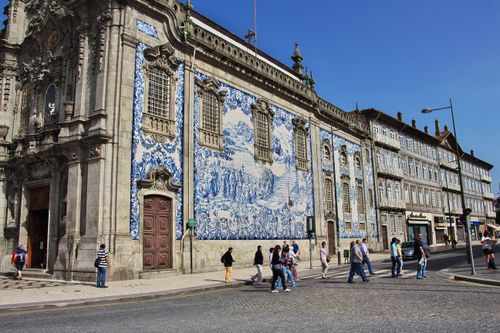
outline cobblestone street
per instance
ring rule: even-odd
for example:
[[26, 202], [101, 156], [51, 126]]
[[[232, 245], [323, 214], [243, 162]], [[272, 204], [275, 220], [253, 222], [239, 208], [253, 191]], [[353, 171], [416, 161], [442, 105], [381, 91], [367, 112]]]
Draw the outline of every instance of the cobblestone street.
[[268, 283], [240, 288], [198, 293], [183, 297], [161, 298], [156, 300], [38, 311], [31, 311], [0, 315], [0, 322], [4, 332], [196, 332], [235, 332], [348, 332], [352, 331], [363, 332], [412, 331], [427, 332], [498, 332], [500, 320], [500, 288], [487, 287], [450, 281], [440, 276], [437, 271], [442, 264], [450, 259], [443, 256], [440, 260], [435, 257], [429, 274], [431, 278], [417, 281], [413, 270], [415, 263], [409, 263], [406, 267], [404, 278], [392, 279], [386, 262], [377, 266], [377, 276], [370, 277], [370, 283], [362, 283], [358, 278], [353, 285], [346, 284], [347, 272], [332, 269], [328, 279], [315, 278], [304, 280], [289, 293], [271, 294]]

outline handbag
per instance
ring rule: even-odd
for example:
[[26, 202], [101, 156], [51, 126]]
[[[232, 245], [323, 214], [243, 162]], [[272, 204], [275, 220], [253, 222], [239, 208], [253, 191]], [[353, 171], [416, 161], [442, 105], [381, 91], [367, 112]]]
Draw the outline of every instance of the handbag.
[[282, 264], [280, 263], [276, 264], [273, 264], [272, 267], [273, 270], [281, 270], [282, 268]]
[[97, 268], [99, 267], [99, 262], [100, 262], [99, 258], [96, 258], [94, 263], [94, 267]]
[[327, 255], [326, 260], [326, 261], [328, 264], [331, 260], [331, 256], [329, 255]]

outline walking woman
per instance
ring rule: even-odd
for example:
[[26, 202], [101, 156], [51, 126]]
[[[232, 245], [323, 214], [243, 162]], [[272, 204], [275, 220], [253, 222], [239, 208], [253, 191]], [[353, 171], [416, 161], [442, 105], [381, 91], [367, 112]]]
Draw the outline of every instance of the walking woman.
[[296, 285], [291, 269], [292, 265], [293, 265], [291, 257], [289, 256], [290, 250], [289, 246], [287, 244], [283, 249], [281, 256], [282, 263], [284, 272], [287, 275], [292, 287], [295, 287]]
[[397, 247], [397, 238], [393, 237], [390, 244], [390, 252], [392, 265], [391, 270], [391, 275], [392, 277], [396, 277], [400, 275], [400, 265], [398, 261], [398, 256], [399, 258]]
[[281, 278], [283, 290], [288, 293], [291, 290], [286, 287], [286, 282], [285, 277], [283, 271], [283, 267], [280, 255], [281, 247], [280, 245], [276, 245], [274, 249], [272, 257], [271, 264], [273, 275], [271, 283], [271, 292], [273, 293], [277, 293], [276, 286], [276, 282], [278, 279], [278, 277]]
[[400, 239], [397, 239], [396, 243], [398, 255], [398, 260], [400, 275], [403, 275], [403, 269], [402, 271], [403, 265], [403, 255], [402, 250], [401, 243]]
[[258, 284], [262, 284], [263, 264], [263, 260], [262, 247], [263, 246], [259, 245], [255, 254], [254, 259], [254, 265], [255, 265], [257, 269], [257, 273], [255, 275], [251, 276], [251, 280], [254, 281], [257, 279]]
[[328, 265], [329, 259], [330, 261], [326, 247], [326, 242], [322, 242], [320, 252], [320, 258], [322, 269], [321, 277], [324, 279], [326, 279], [327, 274], [329, 266]]
[[495, 270], [496, 268], [495, 258], [494, 254], [494, 250], [493, 250], [496, 243], [496, 240], [492, 240], [488, 231], [486, 231], [481, 239], [482, 249], [485, 256], [486, 265], [489, 271], [490, 270]]

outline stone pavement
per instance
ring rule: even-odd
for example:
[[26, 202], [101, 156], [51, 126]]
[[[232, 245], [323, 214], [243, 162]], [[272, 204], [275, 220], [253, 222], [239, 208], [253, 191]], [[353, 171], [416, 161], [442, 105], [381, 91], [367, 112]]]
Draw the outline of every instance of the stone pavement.
[[[170, 296], [189, 293], [195, 291], [211, 290], [221, 288], [232, 288], [241, 286], [248, 282], [251, 275], [256, 271], [254, 267], [240, 268], [235, 265], [233, 273], [233, 282], [228, 284], [224, 283], [224, 271], [190, 274], [173, 274], [162, 278], [121, 281], [108, 281], [109, 288], [105, 289], [95, 287], [94, 283], [69, 282], [56, 280], [33, 279], [25, 278], [20, 282], [6, 277], [0, 277], [0, 311], [5, 311], [26, 308], [57, 307], [61, 306], [101, 302], [111, 302], [121, 300], [145, 299], [161, 296]], [[309, 260], [302, 260], [298, 266], [299, 277], [303, 278], [318, 277], [321, 270], [319, 260], [313, 261], [313, 270], [309, 269]], [[338, 267], [336, 257], [332, 258], [329, 274], [334, 274], [346, 271], [350, 266], [342, 260], [342, 265]], [[388, 253], [371, 253], [372, 262], [386, 262], [388, 258]], [[272, 273], [266, 263], [264, 269], [264, 276], [268, 279]], [[441, 247], [433, 249], [434, 253], [450, 250], [450, 248]]]

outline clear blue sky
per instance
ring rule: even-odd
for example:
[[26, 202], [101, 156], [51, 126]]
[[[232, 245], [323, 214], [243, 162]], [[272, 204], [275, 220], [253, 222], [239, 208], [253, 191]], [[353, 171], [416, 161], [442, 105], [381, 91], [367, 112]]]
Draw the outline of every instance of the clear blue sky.
[[[418, 1], [388, 0], [330, 0], [308, 1], [289, 0], [284, 1], [257, 0], [257, 18], [258, 48], [290, 67], [294, 43], [298, 42], [305, 58], [304, 64], [313, 71], [319, 95], [345, 110], [353, 110], [357, 101], [360, 108], [374, 107], [394, 116], [400, 110], [408, 123], [415, 118], [420, 129], [427, 125], [434, 130], [434, 119], [438, 116], [442, 125], [447, 124], [451, 127], [451, 117], [446, 110], [427, 115], [420, 114], [422, 107], [447, 107], [450, 96], [453, 101], [459, 138], [464, 150], [474, 149], [476, 156], [496, 166], [492, 171], [494, 193], [499, 192], [500, 174], [500, 57], [500, 0], [422, 0]], [[191, 0], [196, 10], [242, 38], [253, 25], [253, 0]], [[7, 0], [0, 0], [3, 8]]]

